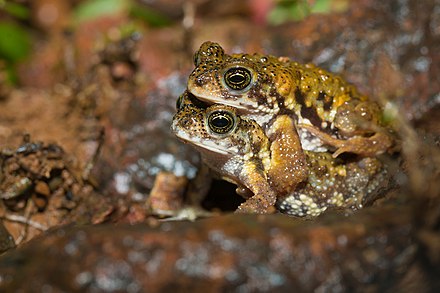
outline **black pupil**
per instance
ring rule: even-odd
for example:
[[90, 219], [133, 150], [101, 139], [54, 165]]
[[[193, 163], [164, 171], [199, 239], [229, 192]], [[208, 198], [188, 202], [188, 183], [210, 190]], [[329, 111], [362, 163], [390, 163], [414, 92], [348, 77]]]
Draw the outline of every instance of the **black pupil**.
[[232, 83], [239, 84], [244, 82], [245, 80], [245, 78], [241, 73], [237, 72], [233, 74], [229, 77], [229, 81]]
[[230, 113], [223, 111], [216, 111], [212, 113], [211, 113], [208, 120], [211, 131], [218, 134], [223, 134], [227, 133], [233, 129], [235, 122], [234, 117]]
[[212, 121], [213, 126], [217, 127], [218, 128], [225, 128], [229, 123], [229, 119], [224, 116], [217, 116], [213, 118]]
[[242, 90], [244, 89], [250, 84], [251, 80], [251, 74], [249, 70], [245, 68], [239, 67], [235, 68], [231, 68], [227, 70], [224, 76], [226, 85], [230, 88], [236, 90]]

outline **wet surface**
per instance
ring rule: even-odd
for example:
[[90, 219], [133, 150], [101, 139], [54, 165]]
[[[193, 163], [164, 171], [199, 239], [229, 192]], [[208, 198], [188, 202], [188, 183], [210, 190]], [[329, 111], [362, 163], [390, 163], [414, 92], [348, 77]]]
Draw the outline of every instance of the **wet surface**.
[[[38, 247], [28, 245], [1, 258], [0, 267], [2, 274], [2, 289], [7, 291], [51, 288], [53, 290], [125, 290], [136, 293], [144, 288], [153, 291], [164, 291], [173, 289], [190, 290], [228, 291], [232, 289], [247, 291], [287, 291], [293, 287], [299, 291], [322, 290], [350, 291], [360, 286], [367, 290], [381, 291], [398, 287], [400, 282], [413, 270], [419, 270], [415, 255], [417, 250], [408, 217], [395, 217], [400, 214], [409, 214], [403, 209], [364, 210], [366, 211], [348, 218], [351, 224], [340, 225], [340, 215], [328, 215], [314, 222], [290, 221], [286, 216], [278, 215], [265, 216], [247, 215], [242, 216], [234, 215], [216, 217], [195, 222], [167, 223], [155, 224], [149, 227], [144, 224], [130, 226], [120, 225], [113, 227], [111, 235], [106, 231], [111, 227], [107, 225], [57, 229], [47, 234]], [[44, 273], [40, 267], [40, 262], [49, 255], [53, 260], [60, 259], [73, 265], [60, 268], [57, 261], [46, 262]], [[32, 280], [26, 282], [18, 276], [31, 276]], [[61, 272], [66, 279], [56, 281]], [[423, 288], [421, 283], [416, 288]]]

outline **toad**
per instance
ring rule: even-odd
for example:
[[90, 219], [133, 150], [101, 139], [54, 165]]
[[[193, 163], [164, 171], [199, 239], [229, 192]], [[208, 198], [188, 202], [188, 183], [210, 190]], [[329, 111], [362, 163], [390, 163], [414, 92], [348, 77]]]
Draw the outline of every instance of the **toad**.
[[[394, 140], [382, 122], [381, 110], [377, 104], [358, 92], [356, 88], [340, 77], [310, 64], [301, 64], [284, 57], [256, 54], [227, 54], [219, 44], [211, 42], [204, 42], [196, 53], [194, 59], [195, 68], [189, 77], [187, 90], [204, 102], [221, 104], [235, 108], [240, 117], [251, 118], [262, 127], [273, 148], [272, 157], [273, 164], [272, 175], [278, 178], [277, 193], [292, 192], [298, 184], [307, 178], [307, 174], [297, 170], [305, 170], [302, 166], [306, 159], [303, 151], [331, 152], [334, 159], [344, 153], [350, 153], [362, 157], [374, 157], [391, 149], [394, 144]], [[295, 160], [285, 159], [294, 150]]]
[[271, 142], [260, 125], [250, 118], [243, 117], [237, 113], [236, 108], [221, 104], [216, 104], [209, 106], [202, 105], [190, 93], [186, 92], [177, 100], [178, 111], [173, 119], [172, 129], [176, 136], [185, 142], [192, 144], [201, 154], [204, 162], [222, 178], [238, 185], [237, 192], [248, 200], [238, 207], [237, 212], [258, 213], [270, 213], [275, 211], [275, 206], [280, 212], [299, 217], [313, 217], [317, 216], [329, 208], [339, 207], [357, 209], [367, 202], [382, 181], [385, 173], [380, 162], [374, 158], [361, 158], [360, 160], [347, 163], [327, 152], [304, 151], [305, 164], [303, 168], [308, 170], [308, 177], [289, 194], [277, 192], [276, 178], [270, 178], [272, 166], [271, 153]]
[[178, 111], [173, 118], [172, 129], [176, 136], [185, 142], [192, 144], [200, 153], [203, 161], [221, 178], [237, 185], [237, 193], [248, 199], [238, 207], [238, 211], [246, 212], [267, 213], [273, 210], [277, 195], [268, 183], [267, 173], [269, 168], [270, 154], [270, 148], [268, 139], [259, 125], [250, 119], [242, 119], [237, 115], [233, 107], [222, 105], [213, 105], [207, 108], [200, 105], [194, 97], [186, 92], [179, 97], [177, 104]]

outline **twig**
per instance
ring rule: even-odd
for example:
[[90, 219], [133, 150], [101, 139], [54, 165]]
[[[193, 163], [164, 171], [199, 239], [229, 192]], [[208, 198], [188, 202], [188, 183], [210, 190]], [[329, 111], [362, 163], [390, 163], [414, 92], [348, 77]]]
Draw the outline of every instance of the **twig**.
[[32, 227], [42, 231], [46, 231], [48, 228], [48, 227], [30, 219], [24, 216], [18, 215], [4, 215], [0, 217], [1, 218], [11, 222], [15, 222], [19, 223], [26, 224]]

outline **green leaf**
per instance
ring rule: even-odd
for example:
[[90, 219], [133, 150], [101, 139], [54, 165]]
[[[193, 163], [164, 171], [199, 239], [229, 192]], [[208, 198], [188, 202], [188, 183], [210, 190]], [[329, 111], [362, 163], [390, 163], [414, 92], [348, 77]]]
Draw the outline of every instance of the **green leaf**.
[[285, 22], [289, 19], [289, 14], [287, 10], [285, 8], [275, 7], [269, 13], [267, 17], [268, 17], [269, 24], [270, 23], [276, 25], [281, 24]]
[[298, 1], [297, 5], [293, 5], [290, 7], [291, 19], [292, 20], [298, 21], [302, 20], [310, 14], [310, 7], [308, 3], [303, 1]]
[[310, 14], [310, 8], [308, 4], [305, 0], [290, 0], [286, 1], [281, 1], [269, 12], [268, 19], [269, 23], [277, 25], [284, 23], [288, 21], [299, 21], [303, 19]]
[[332, 1], [330, 0], [316, 0], [315, 4], [311, 7], [311, 12], [314, 13], [330, 13], [332, 10]]
[[13, 16], [20, 19], [25, 19], [23, 20], [29, 19], [30, 13], [29, 9], [23, 5], [21, 4], [10, 2], [3, 2], [0, 0], [0, 9], [4, 10], [5, 11], [12, 16]]
[[157, 27], [165, 26], [171, 24], [171, 20], [166, 16], [145, 6], [144, 6], [133, 4], [131, 7], [130, 11], [131, 13], [134, 17], [146, 22], [151, 25]]
[[128, 10], [129, 2], [128, 0], [89, 0], [83, 2], [79, 5], [78, 5], [74, 11], [74, 18], [76, 22], [81, 22], [102, 17], [100, 16], [114, 15]]
[[15, 68], [16, 67], [11, 64], [6, 64], [5, 70], [6, 76], [6, 83], [10, 85], [13, 85], [18, 83], [18, 78], [17, 73]]
[[29, 54], [31, 46], [30, 37], [28, 33], [25, 29], [18, 25], [8, 22], [0, 22], [0, 57], [7, 60], [11, 62], [16, 62], [24, 58]]

